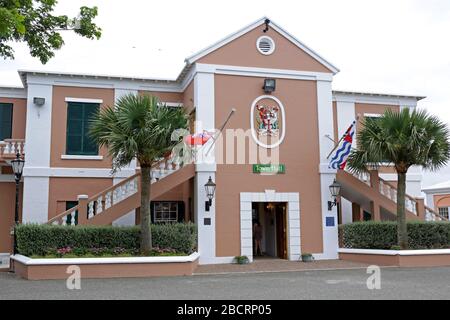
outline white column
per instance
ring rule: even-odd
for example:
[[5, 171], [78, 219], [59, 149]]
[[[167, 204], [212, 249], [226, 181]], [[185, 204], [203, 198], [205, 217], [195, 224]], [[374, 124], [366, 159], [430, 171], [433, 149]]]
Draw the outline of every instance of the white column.
[[[340, 139], [345, 133], [352, 123], [352, 122], [356, 120], [355, 103], [351, 102], [337, 101], [336, 104], [337, 108], [338, 139]], [[356, 145], [354, 142], [354, 146]]]
[[[200, 256], [199, 264], [211, 264], [216, 262], [216, 256], [215, 199], [208, 213], [205, 209], [205, 201], [207, 201], [206, 191], [204, 186], [210, 177], [215, 181], [216, 164], [214, 154], [214, 147], [208, 155], [205, 154], [209, 147], [204, 147], [203, 152], [199, 152], [198, 159], [196, 165], [195, 190], [194, 202], [195, 210], [195, 218], [198, 228], [198, 249]], [[194, 104], [196, 107], [196, 132], [201, 132], [204, 130], [211, 130], [215, 129], [215, 110], [214, 73], [199, 72], [195, 75], [194, 82]]]
[[[130, 212], [113, 222], [113, 226], [132, 226], [136, 225], [136, 210], [129, 211]], [[126, 89], [121, 89], [115, 88], [115, 103], [122, 97], [128, 94], [138, 94], [138, 90]], [[136, 172], [137, 162], [135, 158], [130, 164], [122, 169], [122, 173], [129, 172], [128, 176], [132, 176]], [[126, 179], [125, 177], [118, 178], [114, 176], [113, 183], [115, 185]]]
[[[36, 175], [30, 176], [28, 172], [31, 168], [35, 171], [46, 171], [50, 166], [51, 137], [52, 101], [53, 87], [49, 84], [39, 84], [28, 81], [26, 131], [26, 159], [23, 176], [24, 182], [23, 207], [23, 223], [44, 223], [48, 221], [49, 181], [49, 177], [43, 173], [42, 176]], [[45, 104], [39, 107], [33, 104], [33, 97], [38, 97], [45, 98]]]
[[332, 137], [334, 133], [332, 98], [332, 90], [331, 81], [327, 80], [319, 80], [317, 83], [318, 107], [319, 140], [320, 152], [320, 166], [321, 198], [322, 223], [323, 235], [323, 253], [315, 255], [316, 259], [338, 259], [338, 223], [336, 207], [333, 207], [332, 211], [328, 211], [328, 202], [331, 198], [329, 187], [333, 182], [336, 177], [336, 171], [328, 169], [328, 161], [327, 156], [334, 146], [332, 142], [326, 136], [328, 135]]
[[[115, 103], [122, 97], [128, 94], [138, 94], [138, 92], [137, 90], [129, 89], [122, 89], [116, 88], [115, 91]], [[134, 159], [128, 166], [122, 169], [122, 171], [127, 170], [131, 171], [130, 172], [130, 176], [134, 174], [136, 169], [137, 165], [136, 159]], [[113, 183], [116, 184], [116, 183], [117, 182]], [[120, 179], [119, 182], [121, 181]]]

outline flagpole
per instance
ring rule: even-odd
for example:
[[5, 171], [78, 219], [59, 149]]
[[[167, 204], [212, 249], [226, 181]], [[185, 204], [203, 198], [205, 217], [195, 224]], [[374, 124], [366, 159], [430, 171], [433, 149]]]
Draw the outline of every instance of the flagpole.
[[338, 148], [340, 144], [345, 138], [352, 128], [354, 125], [356, 129], [356, 122], [358, 121], [354, 121], [350, 127], [347, 130], [342, 137], [336, 144], [335, 146], [329, 154], [326, 159], [328, 160], [335, 150]]
[[212, 139], [213, 139], [213, 143], [210, 146], [207, 152], [206, 151], [206, 156], [207, 156], [216, 142], [216, 141], [221, 134], [223, 130], [229, 121], [230, 119], [236, 111], [235, 107], [234, 109], [233, 107], [227, 118], [219, 130], [218, 134], [213, 136]]

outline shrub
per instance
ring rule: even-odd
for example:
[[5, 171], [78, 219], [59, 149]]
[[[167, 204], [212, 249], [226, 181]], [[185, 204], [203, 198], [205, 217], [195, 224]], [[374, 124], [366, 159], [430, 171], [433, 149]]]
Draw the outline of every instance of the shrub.
[[[83, 255], [87, 254], [98, 255], [108, 254], [117, 255], [133, 252], [137, 252], [139, 248], [140, 231], [139, 227], [84, 226], [59, 226], [47, 225], [27, 224], [18, 226], [16, 231], [18, 252], [23, 255], [28, 256], [40, 256], [53, 255], [60, 256], [66, 254]], [[196, 226], [193, 224], [181, 224], [151, 225], [153, 245], [157, 250], [168, 251], [174, 251], [181, 254], [191, 254], [196, 250], [197, 238]]]
[[[388, 250], [392, 248], [396, 248], [398, 243], [397, 238], [397, 222], [359, 222], [354, 224], [341, 225], [339, 228], [341, 247], [346, 248], [369, 249], [383, 249]], [[416, 221], [407, 223], [409, 248], [414, 250], [421, 249], [431, 249], [450, 248], [450, 222], [428, 222]]]

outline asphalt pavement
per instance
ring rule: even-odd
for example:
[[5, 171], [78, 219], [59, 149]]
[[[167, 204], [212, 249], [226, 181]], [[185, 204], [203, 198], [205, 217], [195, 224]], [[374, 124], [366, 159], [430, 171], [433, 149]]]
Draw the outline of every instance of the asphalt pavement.
[[309, 299], [450, 299], [450, 266], [441, 268], [419, 268], [415, 269], [387, 268], [381, 269], [380, 280], [381, 289], [368, 290], [367, 281], [370, 276], [365, 269], [314, 271], [286, 272], [282, 273], [257, 273], [213, 275], [199, 275], [188, 277], [154, 278], [138, 279], [81, 279], [81, 290], [67, 290], [66, 280], [44, 281], [27, 281], [5, 272], [0, 272], [0, 300], [13, 299], [61, 299], [65, 300], [88, 299], [158, 299], [193, 300], [218, 299], [233, 300], [237, 299], [274, 300]]

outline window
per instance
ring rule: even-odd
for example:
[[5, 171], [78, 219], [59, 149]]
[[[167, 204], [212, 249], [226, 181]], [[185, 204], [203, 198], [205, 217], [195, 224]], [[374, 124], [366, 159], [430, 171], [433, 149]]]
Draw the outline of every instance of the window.
[[440, 207], [439, 210], [439, 215], [440, 215], [446, 218], [447, 219], [449, 219], [449, 208], [447, 207]]
[[154, 223], [166, 223], [177, 222], [178, 220], [178, 203], [176, 202], [154, 202], [153, 207], [154, 205], [153, 215], [154, 219]]
[[12, 136], [12, 122], [13, 104], [7, 103], [0, 103], [0, 141], [2, 141], [6, 139], [10, 139]]
[[99, 103], [68, 102], [67, 123], [66, 155], [98, 155], [98, 147], [89, 136], [89, 120], [99, 109]]

